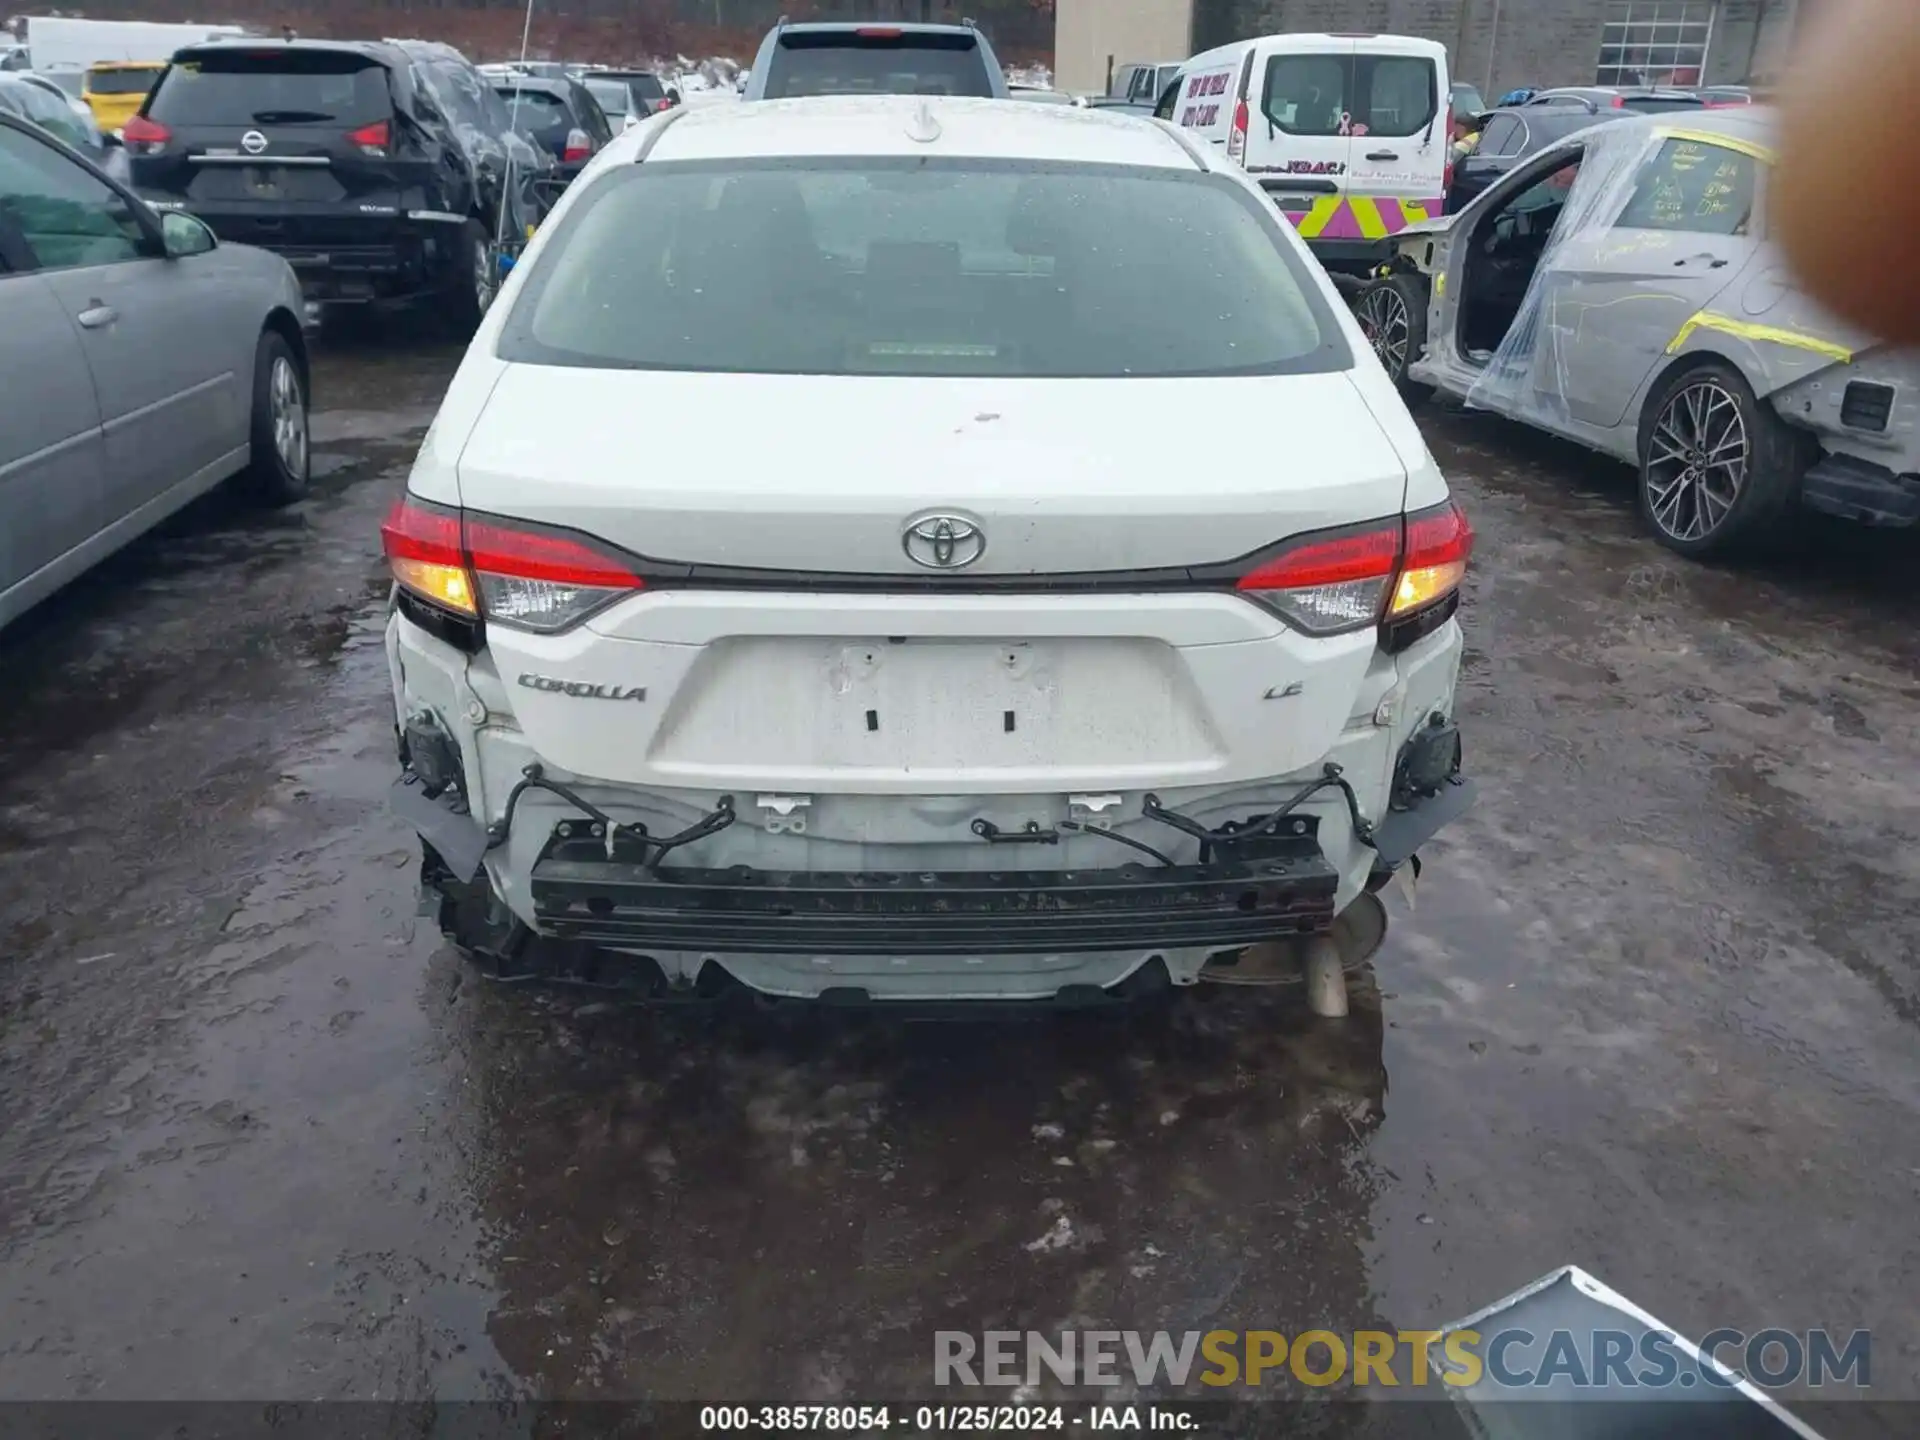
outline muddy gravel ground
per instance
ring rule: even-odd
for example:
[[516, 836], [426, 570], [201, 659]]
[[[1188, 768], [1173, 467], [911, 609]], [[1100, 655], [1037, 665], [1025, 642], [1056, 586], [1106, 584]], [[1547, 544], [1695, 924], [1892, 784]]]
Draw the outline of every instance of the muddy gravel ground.
[[[1626, 472], [1489, 418], [1427, 409], [1421, 421], [1480, 530], [1460, 709], [1482, 803], [1431, 851], [1416, 910], [1403, 907], [1350, 1021], [1316, 1024], [1293, 995], [1210, 990], [1148, 1016], [929, 1026], [853, 1017], [666, 1017], [478, 981], [416, 914], [415, 842], [383, 808], [394, 762], [380, 638], [385, 592], [374, 535], [458, 355], [391, 335], [323, 349], [316, 368], [317, 493], [278, 515], [213, 496], [0, 638], [0, 1396], [16, 1399], [924, 1399], [936, 1329], [1421, 1327], [1461, 1315], [1566, 1262], [1579, 1263], [1681, 1330], [1871, 1327], [1875, 1394], [1920, 1402], [1920, 730], [1915, 541], [1814, 526], [1794, 553], [1755, 569], [1711, 569], [1670, 558], [1639, 532]], [[1900, 1412], [1839, 1403], [1818, 1411], [1828, 1435], [1913, 1433]], [[1303, 1405], [1289, 1423], [1333, 1433], [1377, 1426], [1380, 1407]]]

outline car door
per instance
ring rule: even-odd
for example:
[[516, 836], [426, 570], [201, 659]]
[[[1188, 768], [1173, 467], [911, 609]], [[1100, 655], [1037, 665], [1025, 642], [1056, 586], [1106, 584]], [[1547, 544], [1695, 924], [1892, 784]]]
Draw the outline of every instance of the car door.
[[1578, 423], [1607, 429], [1638, 421], [1625, 412], [1688, 319], [1706, 309], [1742, 269], [1758, 241], [1761, 158], [1741, 142], [1705, 134], [1655, 134], [1613, 212], [1569, 236], [1548, 258], [1539, 382], [1563, 395], [1566, 415]]
[[1253, 98], [1243, 164], [1293, 222], [1304, 238], [1352, 238], [1359, 232], [1346, 223], [1344, 201], [1352, 142], [1351, 127], [1354, 39], [1334, 36], [1291, 35], [1257, 52], [1249, 85]]
[[176, 488], [209, 483], [246, 458], [252, 348], [235, 345], [237, 295], [219, 280], [221, 267], [212, 255], [165, 259], [157, 222], [144, 206], [88, 168], [31, 136], [0, 130], [0, 147], [19, 179], [0, 194], [48, 286], [79, 333], [98, 399], [104, 436], [109, 525], [154, 503]]
[[[0, 373], [6, 376], [0, 431], [0, 627], [66, 578], [54, 567], [101, 529], [105, 522], [103, 441], [97, 401], [77, 330], [42, 275], [35, 271], [23, 241], [4, 209], [0, 209]], [[15, 173], [7, 152], [0, 148], [0, 194], [6, 193]], [[16, 133], [0, 126], [0, 137]]]
[[1446, 121], [1447, 84], [1440, 47], [1401, 37], [1372, 37], [1355, 41], [1346, 118], [1350, 139], [1345, 185], [1348, 210], [1363, 238], [1377, 238], [1440, 213], [1445, 189], [1447, 160], [1452, 141]]
[[1583, 161], [1584, 146], [1562, 143], [1520, 162], [1472, 201], [1456, 216], [1403, 231], [1399, 241], [1401, 255], [1411, 258], [1429, 278], [1428, 340], [1424, 355], [1409, 365], [1409, 378], [1457, 394], [1474, 394], [1483, 408], [1512, 411], [1520, 407], [1508, 384], [1489, 385], [1483, 357], [1471, 359], [1462, 346], [1463, 306], [1468, 298], [1492, 228], [1507, 209], [1528, 207], [1532, 195], [1556, 173]]

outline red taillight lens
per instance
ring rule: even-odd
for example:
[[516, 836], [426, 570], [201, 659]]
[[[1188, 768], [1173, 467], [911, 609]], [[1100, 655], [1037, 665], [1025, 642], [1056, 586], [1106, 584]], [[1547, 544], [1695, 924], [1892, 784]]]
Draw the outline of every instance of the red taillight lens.
[[[1442, 197], [1450, 192], [1453, 182], [1455, 163], [1455, 156], [1453, 132], [1454, 118], [1450, 100], [1446, 108], [1442, 133], [1447, 139], [1446, 159], [1443, 168]], [[1444, 197], [1441, 207], [1444, 211]]]
[[479, 618], [476, 590], [461, 547], [459, 513], [425, 506], [407, 497], [396, 503], [381, 527], [381, 540], [394, 579], [399, 585], [437, 607], [470, 618]]
[[1610, 101], [1611, 108], [1626, 108], [1626, 103], [1624, 97], [1615, 94]]
[[121, 131], [121, 139], [130, 154], [150, 155], [159, 153], [171, 139], [170, 129], [141, 115], [135, 115], [126, 122]]
[[457, 614], [544, 633], [565, 630], [616, 597], [644, 587], [644, 582], [622, 559], [584, 538], [431, 506], [408, 497], [397, 504], [382, 528], [382, 540], [395, 581], [425, 601]]
[[1238, 589], [1256, 596], [1302, 630], [1315, 635], [1332, 635], [1378, 622], [1400, 555], [1402, 536], [1400, 519], [1336, 535], [1306, 538], [1258, 566], [1238, 582]]
[[1407, 517], [1405, 551], [1388, 610], [1388, 619], [1400, 619], [1425, 609], [1453, 593], [1464, 579], [1473, 543], [1473, 532], [1463, 512], [1451, 501], [1442, 506]]
[[1387, 620], [1400, 621], [1448, 598], [1463, 581], [1473, 537], [1463, 513], [1451, 501], [1415, 514], [1341, 532], [1306, 537], [1263, 562], [1239, 581], [1237, 588], [1273, 608], [1297, 628], [1317, 636], [1340, 634]]
[[576, 128], [570, 131], [563, 151], [562, 158], [564, 163], [573, 163], [587, 159], [592, 152], [591, 138], [582, 130]]
[[1250, 121], [1250, 113], [1247, 101], [1243, 98], [1236, 102], [1227, 147], [1229, 158], [1239, 162], [1243, 158]]
[[855, 35], [862, 38], [877, 39], [899, 39], [903, 34], [901, 27], [885, 26], [864, 26], [856, 28]]
[[385, 158], [388, 154], [391, 141], [391, 124], [384, 120], [369, 124], [348, 133], [347, 140], [366, 154], [375, 158]]

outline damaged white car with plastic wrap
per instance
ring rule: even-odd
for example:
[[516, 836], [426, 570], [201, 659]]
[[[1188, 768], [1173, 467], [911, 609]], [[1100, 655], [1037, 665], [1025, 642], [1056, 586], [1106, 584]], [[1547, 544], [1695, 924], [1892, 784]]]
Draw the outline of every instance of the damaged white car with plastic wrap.
[[382, 535], [396, 584], [388, 638], [404, 775], [394, 799], [426, 841], [424, 876], [452, 941], [496, 975], [538, 975], [692, 996], [735, 990], [822, 1001], [1102, 1003], [1239, 973], [1305, 980], [1323, 1014], [1344, 1009], [1344, 973], [1383, 930], [1375, 895], [1470, 798], [1453, 711], [1462, 636], [1454, 616], [1472, 535], [1401, 401], [1335, 291], [1257, 187], [1173, 128], [1076, 109], [913, 97], [841, 97], [666, 113], [607, 146], [542, 228], [473, 341]]
[[[1766, 227], [1776, 119], [1766, 106], [1634, 116], [1578, 131], [1527, 157], [1458, 213], [1407, 227], [1394, 236], [1394, 259], [1355, 300], [1363, 327], [1390, 376], [1412, 398], [1433, 390], [1634, 464], [1640, 513], [1659, 543], [1684, 556], [1706, 558], [1770, 545], [1795, 528], [1803, 507], [1878, 527], [1920, 527], [1920, 354], [1881, 343], [1827, 311], [1802, 290]], [[1519, 145], [1524, 126], [1490, 143]], [[1875, 223], [1847, 215], [1835, 224]]]

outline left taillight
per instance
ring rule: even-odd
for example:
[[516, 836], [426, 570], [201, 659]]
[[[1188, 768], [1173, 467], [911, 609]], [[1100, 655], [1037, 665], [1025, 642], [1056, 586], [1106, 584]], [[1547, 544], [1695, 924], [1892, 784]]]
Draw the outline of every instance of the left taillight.
[[645, 587], [643, 580], [622, 557], [586, 537], [436, 506], [408, 497], [397, 503], [380, 530], [394, 581], [415, 597], [456, 616], [546, 633], [565, 630], [621, 596]]
[[460, 512], [425, 505], [405, 497], [395, 505], [381, 526], [381, 540], [393, 578], [406, 591], [438, 608], [468, 619], [479, 619], [479, 605], [476, 587], [462, 548]]
[[1391, 629], [1433, 611], [1455, 595], [1464, 577], [1473, 537], [1464, 514], [1451, 500], [1436, 507], [1386, 521], [1306, 536], [1266, 559], [1237, 581], [1237, 589], [1275, 610], [1294, 627], [1312, 636], [1332, 636], [1378, 624]]
[[120, 132], [120, 137], [129, 154], [145, 156], [159, 154], [171, 140], [171, 132], [169, 128], [142, 115], [135, 115], [126, 121]]
[[573, 163], [587, 159], [592, 154], [592, 143], [587, 133], [583, 129], [575, 128], [568, 133], [562, 156], [563, 163]]
[[371, 158], [387, 158], [390, 150], [392, 131], [390, 122], [383, 120], [363, 126], [348, 133], [347, 141]]

